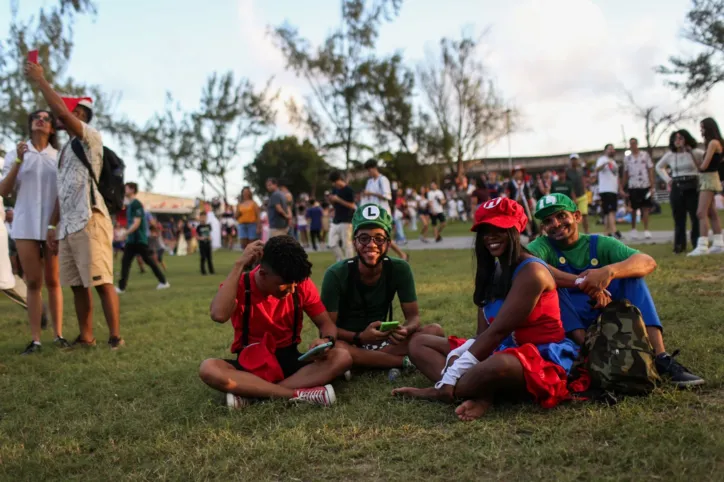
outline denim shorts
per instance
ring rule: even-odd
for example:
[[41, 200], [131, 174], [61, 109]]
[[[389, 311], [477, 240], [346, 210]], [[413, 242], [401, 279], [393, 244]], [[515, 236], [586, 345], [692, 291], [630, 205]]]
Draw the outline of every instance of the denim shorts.
[[257, 240], [257, 223], [242, 223], [238, 225], [238, 236], [240, 239]]

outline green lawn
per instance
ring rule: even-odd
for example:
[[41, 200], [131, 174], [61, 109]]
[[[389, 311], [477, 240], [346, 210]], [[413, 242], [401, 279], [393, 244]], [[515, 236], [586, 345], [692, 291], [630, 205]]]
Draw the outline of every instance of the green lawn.
[[[546, 410], [527, 404], [499, 406], [483, 419], [469, 424], [458, 422], [450, 405], [392, 399], [391, 386], [383, 372], [358, 375], [350, 382], [336, 382], [338, 403], [330, 409], [268, 401], [231, 414], [222, 404], [222, 396], [205, 387], [197, 377], [197, 366], [205, 357], [226, 357], [232, 334], [230, 325], [216, 325], [208, 317], [208, 305], [223, 275], [203, 279], [197, 272], [197, 257], [168, 258], [172, 289], [157, 293], [151, 273], [140, 277], [135, 266], [127, 293], [122, 299], [122, 332], [129, 346], [115, 353], [102, 346], [87, 351], [61, 352], [50, 347], [51, 333], [44, 332], [45, 352], [35, 357], [17, 355], [30, 339], [24, 312], [3, 298], [0, 306], [0, 480], [351, 480], [355, 478], [369, 480], [721, 480], [724, 467], [724, 363], [724, 291], [722, 258], [674, 258], [668, 246], [645, 247], [659, 260], [659, 270], [649, 279], [665, 326], [668, 349], [683, 348], [681, 359], [709, 382], [698, 392], [678, 392], [666, 386], [647, 399], [630, 398], [611, 408], [583, 403]], [[470, 251], [435, 251], [415, 258], [414, 264], [423, 321], [441, 323], [449, 334], [473, 335], [476, 319], [472, 298], [473, 269]], [[72, 339], [77, 333], [71, 297], [66, 294], [66, 337]], [[319, 283], [331, 256], [314, 254], [314, 280]], [[108, 336], [97, 302], [94, 322], [99, 342]], [[221, 273], [231, 267], [232, 254], [218, 254], [215, 261]], [[420, 375], [406, 375], [401, 383], [426, 386]], [[309, 324], [304, 331], [306, 342], [314, 336]]]
[[[651, 231], [673, 231], [674, 228], [670, 204], [662, 204], [662, 213], [657, 215], [652, 215], [650, 219], [650, 225], [649, 227]], [[470, 230], [471, 222], [451, 221], [447, 226], [443, 233], [443, 237], [471, 236]], [[592, 233], [603, 233], [603, 225], [596, 225], [595, 217], [589, 217], [590, 228]], [[416, 239], [422, 226], [418, 222], [418, 230], [414, 234], [408, 226], [405, 230], [408, 239]], [[617, 224], [622, 233], [627, 233], [630, 229], [630, 224]], [[639, 231], [643, 231], [643, 225], [639, 223], [637, 227]], [[432, 226], [427, 236], [432, 236]]]

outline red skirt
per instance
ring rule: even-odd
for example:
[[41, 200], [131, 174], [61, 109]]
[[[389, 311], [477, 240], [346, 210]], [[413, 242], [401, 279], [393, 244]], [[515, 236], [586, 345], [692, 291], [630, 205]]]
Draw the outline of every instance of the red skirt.
[[535, 346], [531, 344], [525, 344], [519, 347], [508, 348], [496, 353], [503, 353], [515, 356], [520, 362], [523, 368], [527, 391], [533, 396], [536, 402], [544, 408], [552, 408], [571, 397], [567, 387], [567, 374], [563, 367], [550, 361], [545, 360]]

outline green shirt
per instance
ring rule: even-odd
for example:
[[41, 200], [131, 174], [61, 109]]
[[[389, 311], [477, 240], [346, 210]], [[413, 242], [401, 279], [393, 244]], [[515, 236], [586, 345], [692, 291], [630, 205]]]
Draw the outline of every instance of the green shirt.
[[135, 199], [127, 206], [127, 225], [130, 229], [136, 218], [140, 219], [140, 224], [137, 230], [127, 236], [127, 243], [132, 244], [148, 244], [148, 240], [147, 223], [143, 206], [141, 202]]
[[565, 181], [557, 181], [552, 184], [551, 189], [551, 193], [559, 193], [563, 194], [567, 196], [576, 202], [576, 198], [574, 195], [574, 185], [572, 181], [567, 180]]
[[354, 284], [357, 288], [353, 293], [349, 293], [349, 274], [348, 261], [341, 261], [329, 267], [325, 273], [322, 285], [321, 300], [330, 313], [339, 313], [340, 306], [344, 306], [344, 319], [337, 319], [337, 327], [354, 332], [363, 331], [372, 322], [386, 320], [389, 307], [386, 303], [388, 281], [394, 283], [394, 290], [401, 303], [417, 302], [415, 284], [409, 264], [404, 261], [394, 258], [390, 258], [392, 265], [390, 280], [385, 279], [384, 272], [375, 286], [367, 286], [358, 281]]
[[[635, 254], [639, 253], [639, 251], [629, 247], [615, 238], [599, 235], [598, 237], [597, 250], [598, 268], [623, 261]], [[579, 239], [574, 245], [566, 249], [559, 248], [565, 257], [568, 264], [572, 267], [580, 270], [588, 268], [590, 261], [590, 241], [591, 235], [580, 234]], [[558, 256], [549, 239], [542, 235], [528, 244], [527, 248], [531, 253], [540, 258], [553, 267], [559, 267]]]

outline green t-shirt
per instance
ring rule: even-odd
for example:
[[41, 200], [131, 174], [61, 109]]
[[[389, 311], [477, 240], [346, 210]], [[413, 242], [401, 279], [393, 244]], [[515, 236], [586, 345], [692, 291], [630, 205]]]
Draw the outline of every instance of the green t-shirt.
[[127, 226], [129, 227], [133, 225], [136, 218], [140, 219], [140, 224], [139, 228], [128, 236], [127, 243], [132, 244], [148, 244], [148, 240], [147, 223], [143, 206], [141, 202], [135, 199], [127, 206]]
[[[597, 245], [597, 252], [598, 268], [626, 260], [639, 251], [629, 247], [615, 238], [599, 235]], [[574, 245], [566, 249], [560, 249], [570, 266], [576, 269], [586, 269], [590, 263], [590, 243], [591, 235], [580, 234], [579, 239]], [[527, 248], [531, 253], [540, 258], [553, 267], [559, 267], [558, 256], [549, 239], [542, 235], [528, 244]]]
[[[353, 293], [349, 293], [349, 274], [348, 261], [344, 260], [330, 266], [325, 273], [322, 285], [321, 300], [330, 313], [339, 313], [340, 306], [344, 306], [344, 319], [337, 319], [337, 327], [353, 332], [362, 331], [371, 323], [375, 321], [383, 321], [387, 319], [389, 305], [386, 305], [387, 289], [387, 281], [384, 272], [375, 286], [367, 286], [358, 281], [354, 285], [358, 287]], [[394, 290], [401, 303], [408, 303], [417, 301], [414, 279], [409, 265], [404, 261], [394, 258], [390, 258], [392, 266], [390, 279], [395, 285]]]
[[551, 189], [551, 193], [559, 193], [563, 194], [567, 196], [575, 201], [577, 199], [574, 195], [574, 185], [572, 181], [567, 180], [565, 181], [557, 181], [552, 184]]

